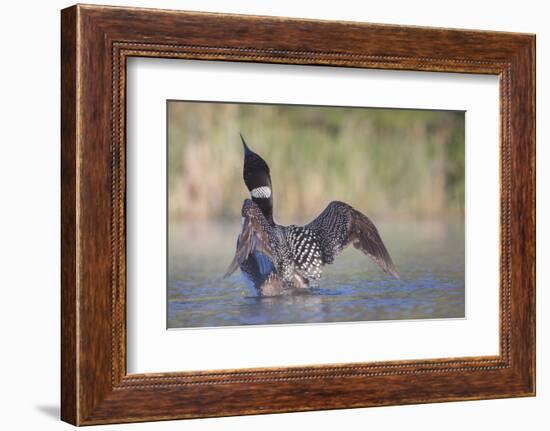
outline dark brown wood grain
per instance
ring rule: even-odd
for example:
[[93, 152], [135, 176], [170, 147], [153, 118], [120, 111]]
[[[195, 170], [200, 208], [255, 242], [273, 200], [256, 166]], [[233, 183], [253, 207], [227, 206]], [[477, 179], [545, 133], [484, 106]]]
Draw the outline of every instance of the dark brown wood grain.
[[76, 384], [77, 366], [76, 357], [77, 353], [76, 318], [77, 303], [76, 296], [76, 142], [76, 8], [72, 8], [65, 11], [62, 15], [61, 38], [61, 142], [61, 253], [62, 257], [61, 276], [61, 312], [62, 316], [61, 339], [61, 417], [72, 423], [77, 423], [77, 401]]
[[[92, 6], [75, 6], [62, 11], [62, 91], [61, 98], [62, 114], [62, 248], [62, 420], [78, 425], [197, 417], [329, 409], [535, 395], [535, 182], [534, 101], [535, 39], [534, 35], [367, 24]], [[500, 305], [500, 355], [493, 357], [444, 358], [427, 360], [297, 367], [130, 375], [126, 373], [125, 323], [126, 273], [125, 247], [126, 58], [140, 56], [209, 60], [493, 74], [500, 76], [501, 134], [501, 220], [501, 225]]]

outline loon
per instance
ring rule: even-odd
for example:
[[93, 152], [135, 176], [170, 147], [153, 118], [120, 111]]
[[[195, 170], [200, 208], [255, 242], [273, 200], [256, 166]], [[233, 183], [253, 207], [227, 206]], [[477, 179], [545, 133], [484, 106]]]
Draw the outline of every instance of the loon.
[[238, 237], [235, 255], [223, 278], [229, 277], [239, 266], [247, 283], [258, 296], [275, 296], [296, 293], [310, 287], [310, 281], [317, 281], [321, 277], [323, 265], [334, 263], [334, 259], [347, 245], [351, 244], [368, 256], [385, 272], [399, 278], [393, 262], [375, 226], [369, 218], [348, 204], [338, 201], [332, 201], [319, 216], [305, 226], [283, 226], [275, 223], [273, 217], [273, 206], [272, 185], [269, 167], [263, 159], [249, 148], [241, 134], [241, 139], [244, 151], [243, 179], [250, 193], [250, 199], [245, 199], [241, 212], [241, 231]]

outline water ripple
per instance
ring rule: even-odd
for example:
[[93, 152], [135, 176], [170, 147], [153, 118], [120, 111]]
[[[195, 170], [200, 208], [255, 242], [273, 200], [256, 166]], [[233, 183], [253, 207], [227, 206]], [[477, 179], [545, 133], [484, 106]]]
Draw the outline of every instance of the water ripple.
[[465, 290], [464, 279], [464, 233], [462, 225], [448, 225], [433, 231], [427, 226], [420, 228], [414, 224], [398, 224], [384, 237], [401, 276], [399, 280], [384, 274], [366, 257], [352, 248], [341, 254], [333, 265], [326, 267], [323, 278], [311, 288], [298, 294], [280, 297], [262, 298], [250, 296], [238, 272], [224, 280], [219, 279], [234, 251], [234, 227], [227, 232], [222, 229], [215, 229], [222, 236], [209, 242], [214, 245], [197, 253], [184, 239], [175, 237], [169, 253], [168, 306], [169, 327], [174, 328], [274, 324], [385, 320], [464, 317]]

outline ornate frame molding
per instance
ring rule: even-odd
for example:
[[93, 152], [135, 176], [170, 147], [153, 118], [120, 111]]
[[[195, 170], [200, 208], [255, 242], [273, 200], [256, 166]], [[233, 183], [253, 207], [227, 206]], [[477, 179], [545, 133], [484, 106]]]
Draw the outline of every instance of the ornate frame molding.
[[[74, 424], [90, 424], [383, 405], [533, 395], [535, 376], [535, 238], [534, 35], [362, 24], [78, 5], [62, 11], [62, 419]], [[492, 74], [500, 76], [501, 132], [501, 183], [500, 352], [498, 356], [237, 370], [126, 375], [126, 263], [125, 259], [126, 139], [126, 58], [133, 56], [233, 61]], [[263, 402], [245, 396], [250, 390], [262, 393]], [[206, 33], [202, 29], [206, 25], [219, 30]], [[300, 395], [307, 391], [307, 400]]]

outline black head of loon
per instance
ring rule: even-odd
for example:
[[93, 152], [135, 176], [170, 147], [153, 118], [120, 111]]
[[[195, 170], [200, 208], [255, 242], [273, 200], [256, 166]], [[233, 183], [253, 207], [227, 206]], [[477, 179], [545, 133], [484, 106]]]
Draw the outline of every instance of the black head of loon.
[[243, 145], [244, 151], [243, 179], [250, 193], [252, 200], [259, 206], [267, 220], [272, 224], [274, 223], [272, 211], [273, 205], [272, 186], [269, 167], [265, 161], [248, 147], [242, 135], [241, 140]]

